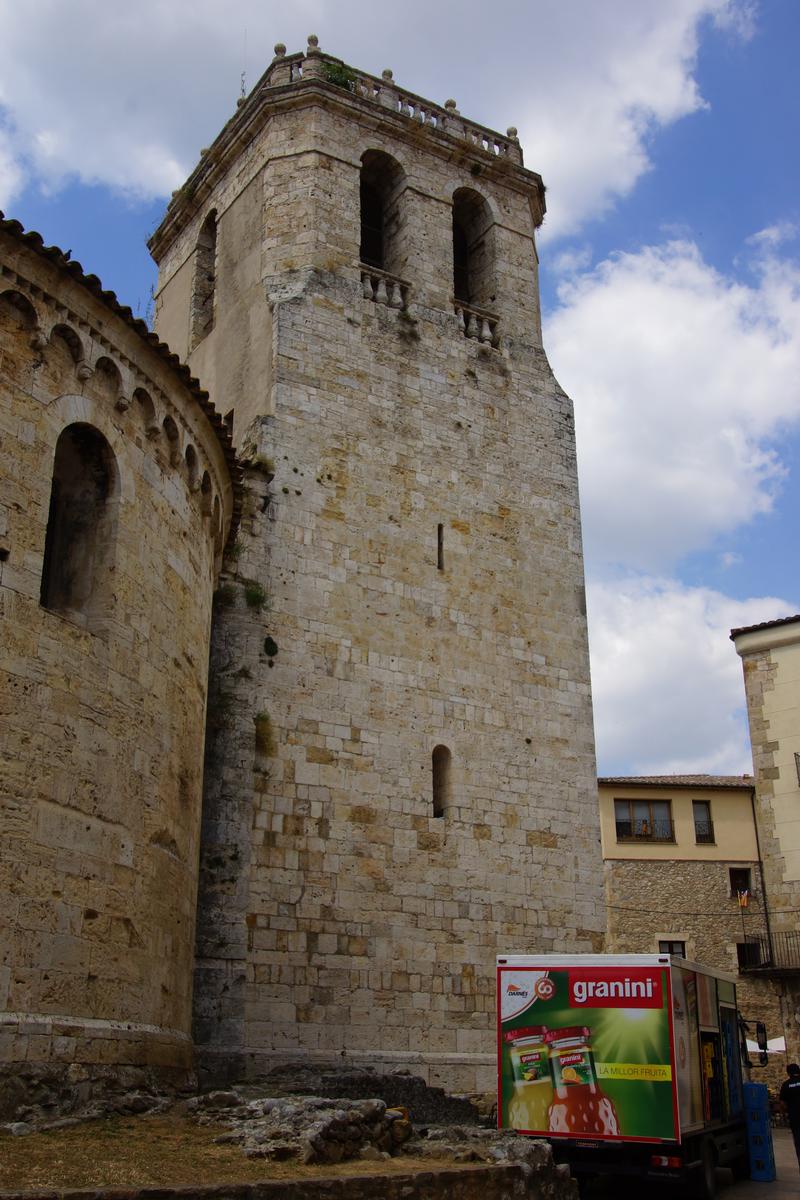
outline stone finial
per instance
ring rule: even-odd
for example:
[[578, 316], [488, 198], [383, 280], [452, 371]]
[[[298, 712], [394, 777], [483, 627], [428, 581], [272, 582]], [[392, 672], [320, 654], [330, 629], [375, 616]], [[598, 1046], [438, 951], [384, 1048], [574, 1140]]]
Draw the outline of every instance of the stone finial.
[[246, 102], [246, 97], [238, 97], [236, 103], [237, 109], [243, 107]]
[[313, 34], [308, 35], [307, 41], [308, 45], [307, 54], [319, 54], [319, 40], [317, 35], [312, 33]]
[[200, 157], [202, 158], [208, 155], [209, 151], [209, 147], [205, 147], [200, 150]]
[[286, 46], [282, 43], [275, 43], [274, 50], [274, 54], [275, 58], [283, 58], [286, 53]]
[[445, 101], [444, 107], [447, 111], [451, 113], [458, 113], [457, 104], [455, 99], [450, 98]]
[[510, 126], [507, 130], [507, 136], [513, 140], [517, 140], [518, 136], [518, 131], [516, 127]]
[[393, 78], [393, 72], [391, 69], [387, 68], [382, 71], [382, 79], [387, 82], [392, 82]]

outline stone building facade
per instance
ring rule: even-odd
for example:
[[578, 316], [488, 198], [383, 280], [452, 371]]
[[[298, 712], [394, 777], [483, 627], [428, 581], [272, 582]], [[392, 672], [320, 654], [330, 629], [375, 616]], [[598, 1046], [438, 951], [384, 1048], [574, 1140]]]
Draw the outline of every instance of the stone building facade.
[[733, 630], [731, 636], [742, 662], [755, 776], [756, 815], [764, 860], [764, 882], [769, 904], [769, 926], [756, 949], [764, 968], [780, 983], [783, 999], [783, 1015], [790, 1058], [800, 1062], [800, 786], [800, 615]]
[[226, 430], [198, 385], [156, 337], [80, 266], [0, 214], [0, 615], [2, 738], [0, 825], [0, 1076], [0, 1112], [10, 1111], [27, 1081], [59, 1076], [78, 1089], [95, 1075], [155, 1072], [183, 1079], [192, 1066], [191, 994], [202, 780], [203, 737], [212, 595], [234, 511], [235, 462]]
[[260, 1071], [285, 1058], [340, 1058], [413, 1068], [453, 1088], [493, 1086], [494, 956], [502, 951], [598, 950], [604, 923], [572, 406], [551, 374], [541, 342], [535, 233], [544, 212], [542, 180], [526, 168], [513, 129], [504, 137], [464, 120], [452, 100], [439, 107], [322, 54], [312, 38], [306, 54], [277, 57], [172, 202], [150, 245], [160, 268], [156, 328], [208, 385], [245, 461], [245, 509], [234, 553], [226, 561], [213, 642], [195, 1009], [200, 1065], [212, 1074]]
[[[758, 970], [749, 951], [754, 939], [762, 938], [768, 926], [764, 875], [753, 808], [754, 782], [751, 777], [700, 776], [602, 778], [598, 781], [610, 952], [670, 952], [735, 976], [739, 1008], [754, 1040], [756, 1022], [765, 1022], [770, 1040], [782, 1036], [781, 985]], [[786, 1054], [774, 1054], [763, 1069], [753, 1053], [751, 1078], [775, 1086], [785, 1077]], [[740, 906], [738, 893], [747, 891], [747, 905]]]
[[[320, 53], [313, 37], [305, 54], [277, 57], [174, 198], [150, 245], [160, 269], [155, 336], [67, 257], [12, 222], [0, 222], [0, 387], [3, 469], [0, 484], [0, 699], [7, 717], [0, 832], [0, 1058], [9, 1079], [62, 1079], [75, 1091], [99, 1078], [186, 1077], [195, 1059], [205, 1077], [253, 1073], [288, 1058], [408, 1066], [453, 1089], [490, 1089], [494, 1075], [494, 958], [500, 952], [601, 949], [604, 918], [572, 404], [553, 378], [541, 342], [535, 233], [545, 210], [541, 178], [525, 168], [514, 129], [503, 136], [463, 119], [452, 100], [441, 107]], [[13, 1111], [16, 1085], [0, 1085], [0, 1111]]]

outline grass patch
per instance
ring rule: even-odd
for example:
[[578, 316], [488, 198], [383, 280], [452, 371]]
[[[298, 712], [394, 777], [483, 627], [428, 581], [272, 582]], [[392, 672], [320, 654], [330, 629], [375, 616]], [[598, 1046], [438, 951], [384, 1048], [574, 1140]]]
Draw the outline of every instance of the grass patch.
[[323, 63], [323, 78], [328, 82], [351, 92], [355, 92], [356, 76], [354, 72], [342, 64], [329, 62]]
[[227, 583], [217, 588], [213, 595], [213, 603], [216, 608], [221, 609], [234, 607], [236, 595], [236, 590], [233, 584]]
[[293, 1162], [278, 1163], [248, 1159], [238, 1146], [214, 1145], [214, 1138], [229, 1130], [224, 1125], [198, 1125], [175, 1112], [155, 1116], [121, 1117], [83, 1122], [73, 1127], [16, 1138], [0, 1131], [0, 1187], [3, 1191], [66, 1188], [116, 1187], [121, 1188], [168, 1187], [320, 1179], [340, 1175], [366, 1175], [431, 1170], [431, 1161], [401, 1157], [380, 1162], [348, 1161], [336, 1166], [307, 1166]]
[[248, 580], [243, 584], [244, 596], [245, 600], [248, 607], [255, 610], [260, 610], [264, 608], [267, 600], [267, 593], [261, 584], [256, 581]]
[[269, 713], [261, 711], [254, 717], [255, 733], [255, 742], [257, 751], [265, 757], [274, 757], [277, 751], [277, 746], [273, 727]]

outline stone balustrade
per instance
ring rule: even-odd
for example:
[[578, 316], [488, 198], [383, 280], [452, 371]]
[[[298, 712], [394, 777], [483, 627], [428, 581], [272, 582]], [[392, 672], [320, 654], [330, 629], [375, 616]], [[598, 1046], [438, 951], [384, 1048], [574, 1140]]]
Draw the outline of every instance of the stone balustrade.
[[482, 343], [497, 346], [499, 342], [498, 327], [499, 319], [497, 315], [467, 304], [461, 301], [454, 300], [454, 309], [458, 322], [459, 328], [465, 337], [478, 340]]
[[390, 70], [384, 70], [380, 78], [349, 68], [340, 60], [324, 54], [319, 50], [317, 37], [310, 35], [307, 54], [299, 53], [287, 56], [283, 44], [275, 46], [275, 56], [263, 82], [267, 88], [309, 79], [320, 79], [342, 87], [354, 95], [399, 113], [416, 122], [460, 138], [482, 151], [522, 164], [522, 154], [515, 128], [510, 127], [505, 137], [485, 127], [464, 119], [459, 112], [453, 99], [446, 101], [444, 106], [439, 106], [397, 86]]
[[376, 303], [400, 310], [407, 308], [410, 285], [406, 282], [384, 271], [361, 263], [361, 270], [362, 291], [364, 298], [372, 300]]

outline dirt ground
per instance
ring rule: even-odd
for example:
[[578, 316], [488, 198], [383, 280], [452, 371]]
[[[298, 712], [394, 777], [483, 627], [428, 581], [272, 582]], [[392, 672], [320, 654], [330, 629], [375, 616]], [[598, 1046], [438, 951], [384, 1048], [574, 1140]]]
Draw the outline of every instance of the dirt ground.
[[120, 1186], [124, 1187], [171, 1186], [330, 1177], [334, 1175], [366, 1174], [431, 1170], [431, 1161], [404, 1156], [379, 1162], [355, 1160], [335, 1166], [306, 1166], [292, 1162], [272, 1163], [267, 1160], [247, 1158], [237, 1145], [214, 1145], [214, 1137], [229, 1131], [224, 1126], [198, 1125], [182, 1116], [166, 1114], [155, 1116], [120, 1117], [85, 1122], [70, 1128], [15, 1137], [0, 1132], [0, 1192], [52, 1187]]

